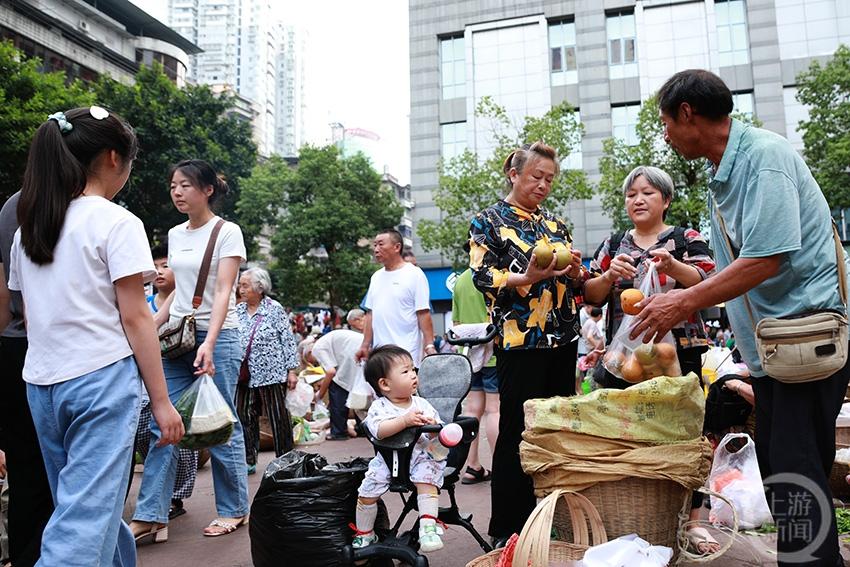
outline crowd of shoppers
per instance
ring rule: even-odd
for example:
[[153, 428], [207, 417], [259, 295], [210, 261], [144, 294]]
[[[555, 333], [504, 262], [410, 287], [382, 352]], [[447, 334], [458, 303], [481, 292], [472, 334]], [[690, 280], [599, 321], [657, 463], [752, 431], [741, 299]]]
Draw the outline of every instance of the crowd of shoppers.
[[[352, 330], [339, 330], [331, 313], [310, 326], [325, 335], [299, 343], [292, 331], [306, 326], [306, 317], [291, 317], [271, 296], [270, 274], [257, 267], [238, 274], [247, 255], [240, 227], [215, 215], [213, 205], [229, 188], [208, 162], [195, 159], [178, 162], [167, 175], [173, 206], [188, 219], [169, 230], [167, 251], [151, 253], [141, 221], [112, 201], [126, 184], [138, 146], [132, 127], [112, 112], [96, 106], [54, 113], [35, 133], [21, 190], [0, 209], [0, 357], [0, 425], [5, 441], [0, 470], [9, 499], [9, 555], [15, 567], [35, 565], [135, 565], [135, 540], [166, 541], [168, 525], [192, 490], [197, 454], [175, 448], [185, 431], [173, 404], [200, 375], [209, 375], [237, 419], [229, 442], [210, 448], [217, 516], [202, 532], [209, 537], [225, 536], [246, 523], [249, 507], [247, 475], [256, 469], [261, 414], [268, 416], [276, 456], [293, 448], [292, 422], [285, 403], [302, 364], [318, 364], [325, 372], [316, 397], [330, 397], [330, 440], [349, 438], [347, 398], [373, 348], [406, 352], [404, 394], [395, 395], [397, 371], [382, 370], [369, 379], [396, 403], [408, 403], [421, 359], [436, 354], [427, 280], [395, 229], [379, 232], [372, 251], [381, 268], [372, 276], [363, 306], [347, 315]], [[623, 181], [623, 199], [632, 228], [604, 239], [585, 270], [565, 220], [545, 207], [561, 163], [555, 150], [541, 140], [515, 149], [504, 161], [505, 196], [470, 219], [469, 268], [455, 283], [453, 322], [496, 325], [495, 357], [474, 374], [466, 410], [482, 420], [492, 452], [492, 472], [482, 467], [477, 445], [470, 452], [463, 483], [491, 482], [490, 534], [497, 546], [521, 529], [536, 503], [530, 478], [522, 472], [518, 448], [524, 428], [523, 403], [529, 399], [576, 395], [577, 354], [592, 368], [623, 320], [619, 294], [640, 284], [654, 261], [663, 292], [642, 300], [631, 335], [648, 341], [673, 331], [681, 370], [701, 376], [701, 355], [712, 341], [731, 341], [749, 369], [752, 383], [728, 381], [755, 404], [758, 459], [778, 529], [778, 564], [789, 565], [807, 548], [818, 565], [841, 565], [834, 516], [827, 482], [835, 453], [835, 420], [850, 378], [848, 365], [824, 379], [792, 384], [771, 376], [762, 366], [755, 342], [755, 324], [765, 317], [789, 317], [825, 310], [846, 313], [838, 277], [845, 264], [834, 247], [829, 208], [807, 165], [784, 138], [731, 118], [732, 94], [719, 76], [692, 69], [672, 76], [658, 93], [665, 140], [686, 159], [708, 159], [713, 253], [698, 231], [665, 223], [675, 197], [673, 179], [650, 163], [637, 166]], [[197, 327], [195, 349], [176, 358], [161, 358], [156, 326], [192, 315]], [[135, 452], [144, 459], [144, 471], [133, 521], [129, 527], [121, 521], [128, 471]], [[711, 337], [699, 311], [725, 301], [732, 331]], [[592, 381], [608, 389], [627, 386], [598, 365]], [[811, 492], [810, 507], [793, 506], [792, 492]], [[539, 257], [541, 243], [554, 249], [551, 259]], [[808, 521], [809, 535], [787, 527]], [[146, 298], [143, 286], [150, 281], [157, 292]], [[599, 330], [605, 305], [605, 338]]]

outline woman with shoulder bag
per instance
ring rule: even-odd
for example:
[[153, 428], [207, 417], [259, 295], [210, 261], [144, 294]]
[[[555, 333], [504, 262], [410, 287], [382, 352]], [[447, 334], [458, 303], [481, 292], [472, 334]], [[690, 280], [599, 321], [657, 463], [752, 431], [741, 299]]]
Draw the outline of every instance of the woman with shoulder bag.
[[[619, 297], [623, 290], [640, 287], [647, 272], [648, 262], [656, 262], [662, 291], [696, 285], [714, 272], [715, 266], [707, 244], [698, 231], [667, 225], [665, 220], [674, 195], [674, 186], [671, 177], [661, 169], [650, 166], [639, 166], [632, 170], [623, 182], [626, 211], [635, 228], [607, 239], [600, 246], [591, 263], [591, 272], [596, 276], [585, 284], [585, 301], [593, 306], [608, 303], [606, 327], [606, 347], [616, 334], [624, 315]], [[672, 330], [676, 343], [679, 365], [683, 375], [693, 372], [701, 381], [702, 355], [707, 349], [710, 341], [700, 314], [696, 312]], [[697, 553], [715, 553], [720, 546], [703, 527], [692, 527], [686, 535]], [[616, 377], [599, 364], [595, 369], [593, 379], [597, 387], [624, 389], [632, 384]], [[703, 499], [702, 494], [695, 492], [692, 499], [691, 519], [697, 519]]]
[[259, 418], [264, 409], [270, 423], [276, 457], [293, 449], [293, 434], [290, 414], [285, 404], [287, 389], [294, 389], [297, 383], [298, 358], [296, 351], [297, 345], [291, 329], [290, 318], [282, 306], [267, 295], [272, 289], [270, 276], [266, 270], [259, 268], [252, 268], [245, 271], [239, 279], [239, 289], [244, 301], [237, 305], [240, 339], [243, 354], [236, 394], [236, 405], [245, 436], [246, 456], [248, 474], [255, 473], [259, 444]]
[[[242, 233], [236, 224], [223, 221], [209, 207], [228, 192], [227, 184], [206, 161], [187, 159], [174, 166], [169, 174], [171, 197], [177, 210], [188, 216], [188, 221], [172, 228], [168, 235], [169, 250], [168, 263], [175, 275], [176, 287], [173, 300], [169, 308], [170, 326], [191, 315], [196, 326], [195, 345], [193, 349], [175, 358], [164, 358], [163, 362], [170, 398], [175, 402], [198, 376], [208, 373], [236, 416], [234, 400], [241, 358], [235, 300], [237, 271], [246, 254]], [[210, 448], [216, 504], [218, 515], [204, 530], [204, 536], [214, 537], [228, 534], [247, 523], [249, 507], [244, 441], [241, 425], [237, 419], [230, 441]], [[137, 540], [151, 535], [156, 542], [166, 540], [170, 491], [162, 488], [174, 486], [177, 451], [173, 448], [156, 446], [160, 431], [151, 427], [151, 449], [145, 462], [145, 468], [132, 527]], [[199, 298], [193, 299], [195, 289], [203, 279], [202, 264], [210, 241], [213, 245], [206, 280]]]

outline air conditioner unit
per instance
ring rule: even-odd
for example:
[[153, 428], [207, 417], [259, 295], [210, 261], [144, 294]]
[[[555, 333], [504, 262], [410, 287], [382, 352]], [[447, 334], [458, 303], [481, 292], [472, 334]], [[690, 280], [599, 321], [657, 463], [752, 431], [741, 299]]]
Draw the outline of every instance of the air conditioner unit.
[[90, 25], [88, 21], [84, 20], [80, 20], [78, 23], [78, 28], [82, 31], [86, 33], [90, 33]]

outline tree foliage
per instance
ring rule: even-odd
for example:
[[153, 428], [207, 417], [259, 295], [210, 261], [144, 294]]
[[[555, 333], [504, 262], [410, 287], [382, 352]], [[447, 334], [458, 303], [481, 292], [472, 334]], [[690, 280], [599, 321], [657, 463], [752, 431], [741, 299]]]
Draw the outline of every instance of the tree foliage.
[[335, 307], [351, 307], [359, 304], [368, 286], [370, 276], [376, 269], [371, 253], [371, 242], [377, 231], [398, 225], [402, 210], [391, 190], [382, 189], [380, 177], [361, 153], [344, 159], [334, 145], [321, 148], [306, 146], [300, 150], [298, 165], [291, 169], [281, 158], [274, 158], [256, 167], [250, 180], [246, 181], [237, 208], [240, 221], [250, 234], [259, 234], [263, 226], [268, 226], [273, 230], [272, 248], [276, 261], [273, 267], [280, 300], [289, 305], [301, 305], [322, 300]]
[[[595, 190], [601, 198], [604, 212], [612, 219], [615, 232], [631, 228], [632, 224], [626, 213], [622, 183], [631, 170], [640, 165], [651, 165], [660, 168], [671, 175], [675, 188], [675, 195], [666, 218], [667, 224], [701, 229], [709, 220], [707, 205], [708, 178], [705, 161], [701, 159], [688, 161], [663, 141], [663, 124], [660, 119], [657, 98], [653, 96], [642, 103], [636, 127], [638, 144], [631, 146], [621, 139], [611, 138], [603, 140], [603, 155], [599, 161], [601, 177]], [[758, 125], [757, 120], [735, 113], [735, 118]]]
[[217, 95], [207, 86], [191, 86], [181, 89], [167, 78], [158, 63], [151, 67], [144, 67], [137, 73], [134, 85], [125, 85], [104, 76], [95, 86], [97, 99], [123, 117], [134, 127], [140, 143], [140, 150], [127, 186], [116, 199], [142, 220], [152, 241], [161, 241], [171, 227], [186, 219], [172, 206], [167, 175], [170, 166], [184, 159], [204, 159], [228, 180], [230, 194], [217, 203], [219, 214], [233, 220], [242, 178], [249, 176], [256, 161], [256, 146], [252, 140], [250, 124], [225, 114], [232, 106], [232, 98], [227, 94]]
[[850, 47], [841, 44], [831, 60], [824, 65], [814, 61], [809, 68], [797, 77], [798, 88], [797, 99], [809, 108], [809, 119], [800, 122], [799, 126], [803, 133], [804, 155], [830, 206], [842, 208], [850, 207]]
[[28, 59], [8, 41], [1, 41], [0, 46], [0, 161], [3, 165], [0, 169], [0, 204], [20, 189], [26, 165], [30, 144], [35, 131], [52, 113], [92, 104], [94, 97], [83, 83], [76, 81], [67, 84], [64, 72], [45, 73], [41, 71], [41, 61], [37, 59]]
[[[438, 161], [439, 183], [433, 195], [434, 202], [442, 213], [439, 221], [423, 220], [418, 223], [417, 230], [424, 250], [437, 250], [458, 268], [466, 264], [466, 254], [463, 248], [467, 240], [470, 221], [475, 214], [504, 196], [507, 192], [502, 167], [505, 158], [515, 149], [523, 144], [541, 140], [556, 149], [560, 158], [565, 158], [580, 145], [584, 127], [576, 120], [573, 108], [566, 102], [556, 105], [541, 117], [526, 116], [521, 126], [513, 124], [505, 109], [488, 97], [483, 97], [476, 109], [476, 115], [491, 121], [490, 133], [495, 143], [495, 149], [490, 156], [481, 156], [467, 150], [462, 154], [446, 162], [442, 160]], [[576, 170], [563, 170], [554, 183], [546, 206], [557, 211], [563, 210], [570, 200], [588, 198], [592, 193], [584, 172]]]

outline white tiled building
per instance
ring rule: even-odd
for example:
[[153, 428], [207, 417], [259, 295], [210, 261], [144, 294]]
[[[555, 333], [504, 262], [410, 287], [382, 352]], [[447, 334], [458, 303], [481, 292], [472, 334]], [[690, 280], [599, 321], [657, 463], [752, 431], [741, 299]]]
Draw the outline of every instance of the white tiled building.
[[[566, 98], [576, 109], [586, 130], [579, 152], [570, 156], [565, 167], [581, 168], [596, 180], [603, 139], [614, 136], [633, 143], [639, 105], [675, 72], [690, 68], [707, 68], [719, 74], [734, 93], [737, 111], [755, 114], [767, 128], [787, 136], [799, 149], [803, 146], [795, 126], [807, 113], [796, 101], [795, 76], [815, 59], [826, 60], [842, 42], [850, 45], [850, 0], [601, 0], [597, 3], [577, 0], [466, 0], [445, 3], [438, 0], [410, 0], [411, 120], [411, 192], [414, 200], [414, 237], [419, 265], [435, 268], [443, 265], [442, 258], [419, 249], [415, 228], [418, 220], [441, 218], [431, 196], [438, 183], [437, 164], [440, 157], [449, 158], [468, 148], [485, 158], [493, 148], [488, 124], [475, 116], [474, 107], [487, 94], [506, 109], [511, 119], [518, 123], [527, 115], [539, 115]], [[576, 247], [591, 252], [610, 231], [611, 224], [597, 199], [573, 202], [565, 213], [574, 224]]]

